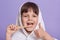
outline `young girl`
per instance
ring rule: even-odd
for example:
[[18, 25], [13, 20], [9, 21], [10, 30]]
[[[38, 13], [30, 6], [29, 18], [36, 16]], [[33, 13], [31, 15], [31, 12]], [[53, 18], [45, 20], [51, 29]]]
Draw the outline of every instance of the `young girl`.
[[16, 24], [18, 25], [14, 25], [12, 24], [7, 27], [6, 38], [6, 40], [56, 40], [46, 32], [45, 29], [44, 23], [41, 15], [41, 12], [36, 4], [31, 2], [26, 2], [28, 3], [23, 4], [21, 8], [19, 10], [18, 18], [17, 19], [17, 23]]

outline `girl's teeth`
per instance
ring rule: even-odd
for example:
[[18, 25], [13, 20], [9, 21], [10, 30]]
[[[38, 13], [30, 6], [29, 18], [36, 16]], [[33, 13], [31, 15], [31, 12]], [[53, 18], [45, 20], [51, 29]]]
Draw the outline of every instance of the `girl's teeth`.
[[33, 23], [26, 23], [29, 25], [33, 25]]

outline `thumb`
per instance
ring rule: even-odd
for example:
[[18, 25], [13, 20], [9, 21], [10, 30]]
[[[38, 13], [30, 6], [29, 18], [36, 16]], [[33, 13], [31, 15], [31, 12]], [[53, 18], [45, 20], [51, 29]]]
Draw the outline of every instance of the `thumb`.
[[39, 28], [41, 28], [41, 23], [39, 23]]
[[41, 23], [39, 23], [39, 29], [42, 29], [43, 30]]

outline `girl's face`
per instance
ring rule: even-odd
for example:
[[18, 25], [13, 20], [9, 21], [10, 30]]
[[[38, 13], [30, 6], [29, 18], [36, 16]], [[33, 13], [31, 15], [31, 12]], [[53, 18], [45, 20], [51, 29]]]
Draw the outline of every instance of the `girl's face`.
[[29, 9], [27, 13], [23, 13], [22, 16], [22, 22], [23, 26], [26, 26], [25, 30], [29, 32], [34, 31], [32, 30], [36, 27], [38, 20], [38, 15], [34, 13], [32, 9], [30, 9], [30, 11]]

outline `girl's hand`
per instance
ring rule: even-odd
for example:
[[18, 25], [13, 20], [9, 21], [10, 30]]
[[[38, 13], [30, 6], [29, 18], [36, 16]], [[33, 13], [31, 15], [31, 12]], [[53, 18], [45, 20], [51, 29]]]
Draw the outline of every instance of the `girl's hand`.
[[7, 30], [6, 34], [10, 36], [19, 29], [19, 27], [15, 25], [11, 24], [13, 25], [9, 25], [7, 28]]
[[44, 40], [54, 40], [53, 37], [52, 37], [45, 31], [43, 29], [40, 23], [39, 25], [39, 29], [38, 29], [34, 31], [36, 36], [38, 39], [41, 38]]
[[45, 32], [42, 27], [40, 23], [39, 24], [39, 29], [38, 29], [34, 31], [37, 38], [43, 38], [44, 36], [44, 32]]
[[12, 34], [13, 34], [18, 30], [26, 27], [20, 26], [22, 27], [14, 25], [12, 24], [13, 25], [9, 25], [7, 28], [6, 36], [6, 40], [11, 40], [11, 38]]

